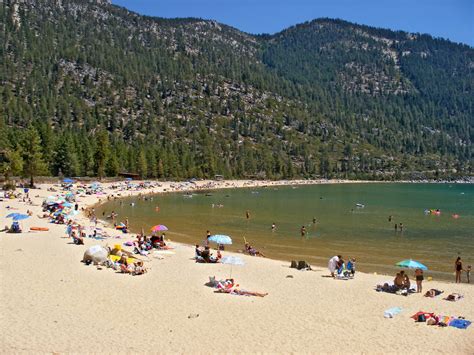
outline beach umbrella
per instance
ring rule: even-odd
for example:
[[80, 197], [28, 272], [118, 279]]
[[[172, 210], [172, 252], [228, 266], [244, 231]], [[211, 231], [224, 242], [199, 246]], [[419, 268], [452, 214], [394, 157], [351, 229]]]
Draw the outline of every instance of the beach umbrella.
[[72, 183], [75, 181], [69, 178], [66, 178], [62, 180], [64, 181], [62, 182], [67, 183]]
[[134, 179], [130, 178], [125, 178], [126, 181], [131, 181]]
[[73, 204], [69, 202], [62, 203], [62, 206], [65, 207], [72, 207], [73, 205]]
[[232, 238], [226, 235], [213, 235], [208, 238], [208, 241], [217, 243], [218, 244], [228, 245], [232, 244]]
[[151, 228], [152, 233], [153, 232], [162, 231], [166, 231], [169, 229], [164, 225], [156, 225]]
[[233, 265], [237, 265], [241, 266], [245, 265], [244, 261], [239, 257], [233, 256], [224, 256], [220, 261], [220, 263], [225, 264], [230, 264], [231, 266], [230, 273], [230, 277], [228, 278], [231, 278], [232, 271], [232, 267]]
[[5, 217], [8, 218], [13, 218], [17, 215], [19, 214], [17, 213], [10, 213], [10, 214]]
[[424, 265], [417, 261], [411, 259], [407, 259], [399, 262], [395, 264], [396, 266], [405, 268], [416, 269], [428, 270], [428, 268]]
[[23, 220], [26, 219], [30, 217], [29, 215], [22, 214], [18, 214], [14, 216], [13, 219], [15, 221]]

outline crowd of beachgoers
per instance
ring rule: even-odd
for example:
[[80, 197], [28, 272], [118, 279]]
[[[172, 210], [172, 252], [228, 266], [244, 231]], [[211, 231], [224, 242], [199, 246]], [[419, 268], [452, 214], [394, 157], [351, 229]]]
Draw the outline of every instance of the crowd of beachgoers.
[[[87, 265], [94, 265], [98, 270], [109, 269], [121, 274], [142, 275], [153, 273], [152, 266], [165, 258], [172, 259], [179, 244], [167, 239], [165, 225], [158, 225], [149, 230], [138, 233], [130, 233], [130, 220], [121, 217], [113, 211], [108, 216], [96, 216], [96, 204], [111, 200], [134, 195], [144, 199], [152, 199], [155, 192], [187, 192], [225, 188], [268, 186], [280, 184], [291, 184], [314, 183], [309, 181], [289, 182], [259, 182], [259, 186], [253, 181], [236, 182], [220, 181], [205, 181], [169, 182], [145, 181], [141, 182], [125, 181], [103, 184], [97, 182], [87, 183], [66, 179], [55, 184], [41, 185], [41, 191], [47, 191], [46, 196], [37, 189], [20, 186], [14, 191], [4, 191], [0, 200], [2, 207], [2, 220], [12, 222], [2, 230], [8, 233], [47, 233], [52, 225], [64, 226], [62, 238], [67, 238], [68, 244], [83, 248], [82, 262]], [[409, 266], [397, 273], [393, 281], [380, 282], [374, 285], [373, 290], [380, 292], [406, 296], [418, 293], [429, 299], [442, 295], [443, 300], [456, 302], [464, 299], [465, 295], [459, 292], [449, 291], [449, 284], [441, 284], [441, 287], [430, 288], [423, 293], [424, 270], [422, 266]], [[226, 252], [227, 236], [213, 235], [208, 230], [205, 238], [197, 238], [193, 255], [188, 255], [194, 264], [223, 264], [238, 265], [244, 262], [238, 254]], [[344, 259], [340, 254], [329, 258], [327, 271], [322, 276], [351, 283], [357, 282], [356, 259], [351, 257]], [[448, 326], [465, 329], [472, 323], [462, 315], [447, 315], [443, 312], [427, 312], [423, 310], [417, 312], [412, 316], [415, 321], [438, 326]], [[242, 288], [234, 277], [217, 278], [211, 275], [204, 285], [214, 289], [214, 293], [224, 293], [233, 295], [263, 297], [269, 295], [269, 291], [250, 291]], [[469, 283], [470, 266], [464, 267], [461, 258], [457, 258], [453, 266], [457, 283], [463, 281], [461, 277], [465, 275], [464, 280]], [[321, 272], [319, 268], [309, 265], [305, 260], [295, 260], [288, 265], [291, 269]], [[263, 253], [246, 241], [241, 252], [247, 256], [265, 258]], [[385, 318], [393, 318], [402, 311], [402, 307], [391, 307], [384, 312]], [[407, 269], [412, 269], [414, 273], [411, 279]], [[28, 220], [29, 229], [22, 226]], [[41, 208], [41, 212], [35, 213], [35, 208]], [[246, 211], [246, 217], [250, 219], [250, 213]], [[413, 278], [416, 286], [412, 285]]]

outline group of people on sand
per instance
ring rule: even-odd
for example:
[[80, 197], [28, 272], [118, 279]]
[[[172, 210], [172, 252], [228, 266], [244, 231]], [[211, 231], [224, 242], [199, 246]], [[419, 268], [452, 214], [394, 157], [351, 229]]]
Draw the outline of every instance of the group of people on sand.
[[355, 274], [356, 268], [356, 258], [350, 258], [346, 264], [341, 255], [338, 255], [331, 258], [328, 263], [328, 268], [332, 278], [353, 278]]
[[168, 249], [165, 240], [165, 233], [162, 233], [160, 236], [156, 235], [152, 235], [151, 237], [145, 236], [147, 235], [138, 234], [134, 243], [135, 247], [134, 248], [134, 253], [137, 254], [147, 255], [150, 250], [154, 249]]
[[195, 260], [196, 262], [207, 263], [219, 263], [222, 257], [221, 251], [218, 248], [217, 253], [218, 254], [214, 257], [208, 245], [201, 247], [197, 244], [196, 243], [195, 250]]

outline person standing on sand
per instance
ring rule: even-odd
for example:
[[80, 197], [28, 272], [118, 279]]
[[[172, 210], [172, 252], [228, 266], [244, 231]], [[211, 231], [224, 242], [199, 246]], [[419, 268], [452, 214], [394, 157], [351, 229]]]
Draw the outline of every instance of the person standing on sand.
[[417, 287], [417, 293], [421, 293], [422, 291], [422, 282], [424, 278], [423, 274], [423, 270], [419, 268], [418, 267], [415, 271], [415, 275]]
[[455, 262], [455, 266], [456, 280], [455, 282], [457, 283], [461, 283], [461, 274], [463, 269], [462, 266], [462, 261], [460, 256], [458, 256]]
[[206, 238], [205, 242], [206, 246], [209, 246], [209, 239], [211, 236], [211, 234], [209, 230], [207, 230], [206, 233]]
[[470, 279], [471, 265], [468, 265], [466, 271], [465, 269], [467, 278], [467, 283], [470, 283]]

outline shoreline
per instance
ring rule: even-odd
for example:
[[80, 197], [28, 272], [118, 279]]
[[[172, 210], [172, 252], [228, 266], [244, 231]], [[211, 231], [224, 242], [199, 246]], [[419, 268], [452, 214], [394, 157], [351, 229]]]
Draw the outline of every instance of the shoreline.
[[[350, 184], [355, 181], [349, 180], [342, 180], [284, 180], [272, 181], [269, 185], [267, 180], [225, 180], [217, 182], [213, 180], [202, 180], [202, 185], [194, 188], [180, 189], [179, 187], [170, 189], [170, 186], [184, 184], [170, 181], [162, 182], [165, 186], [155, 188], [150, 191], [128, 191], [129, 195], [116, 196], [117, 200], [131, 197], [170, 194], [176, 194], [192, 192], [202, 192], [232, 189], [240, 189], [263, 188], [277, 186], [281, 187], [329, 184]], [[393, 278], [393, 275], [376, 270], [372, 271], [361, 271], [358, 269], [357, 273], [363, 273], [368, 275], [383, 276], [388, 279]], [[311, 265], [322, 270], [327, 270], [327, 260], [323, 257], [319, 256], [315, 259], [319, 259], [322, 261]], [[117, 232], [113, 227], [112, 221], [97, 217], [103, 226], [107, 228], [112, 232]], [[356, 184], [393, 183], [406, 183], [410, 185], [411, 181], [399, 182], [369, 181], [357, 181]], [[84, 206], [87, 209], [100, 207], [110, 201], [106, 200], [97, 202], [92, 205]], [[290, 264], [291, 259], [284, 259], [271, 257], [266, 258], [277, 262]], [[194, 242], [172, 241], [174, 243], [194, 248]], [[429, 270], [431, 274], [442, 276], [450, 275], [449, 272]], [[446, 278], [435, 278], [437, 282], [448, 284], [453, 284]], [[247, 254], [234, 250], [228, 251], [225, 253], [231, 253], [237, 256]], [[139, 234], [140, 228], [132, 228], [130, 234]], [[217, 186], [201, 188], [206, 185], [213, 182]], [[82, 211], [83, 222], [87, 224], [87, 218]], [[137, 185], [148, 180], [136, 180]], [[181, 233], [167, 232], [170, 236], [179, 234]], [[241, 186], [233, 186], [237, 184]]]
[[[221, 352], [225, 349], [216, 345], [214, 334], [229, 340], [232, 347], [224, 351], [253, 353], [264, 351], [280, 353], [299, 352], [333, 353], [335, 348], [339, 352], [362, 353], [396, 352], [417, 353], [428, 351], [468, 354], [474, 352], [474, 326], [461, 330], [451, 327], [443, 329], [416, 323], [409, 317], [420, 310], [465, 317], [474, 321], [474, 288], [467, 284], [456, 284], [440, 281], [424, 281], [424, 289], [439, 288], [447, 293], [458, 292], [465, 295], [460, 302], [446, 302], [439, 297], [432, 299], [416, 294], [406, 297], [374, 291], [374, 286], [393, 277], [358, 272], [353, 280], [341, 281], [325, 277], [328, 273], [326, 268], [317, 267], [312, 272], [289, 269], [289, 262], [226, 252], [244, 259], [245, 265], [232, 267], [224, 264], [198, 264], [191, 260], [194, 250], [189, 244], [172, 242], [174, 254], [147, 261], [148, 273], [135, 277], [79, 263], [86, 248], [92, 245], [122, 244], [126, 238], [99, 240], [85, 238], [85, 246], [72, 245], [64, 232], [66, 226], [50, 224], [37, 217], [40, 202], [52, 193], [46, 190], [50, 185], [42, 185], [40, 190], [29, 190], [35, 206], [26, 205], [17, 199], [0, 202], [2, 218], [8, 205], [23, 213], [27, 208], [34, 211], [33, 217], [24, 221], [25, 230], [35, 224], [49, 226], [49, 232], [31, 232], [20, 235], [0, 233], [0, 274], [3, 286], [0, 294], [3, 300], [0, 307], [0, 352], [17, 353], [57, 352], [62, 353], [125, 353], [174, 352], [197, 353]], [[204, 285], [210, 276], [221, 278], [229, 277], [229, 271], [243, 289], [269, 293], [265, 298], [217, 294]], [[78, 197], [80, 207], [92, 206], [105, 196], [86, 195]], [[384, 311], [395, 306], [403, 307], [402, 313], [391, 320], [383, 318]], [[159, 193], [177, 183], [168, 182], [150, 192]], [[81, 212], [78, 222], [87, 226], [92, 223]], [[387, 334], [406, 341], [387, 344]], [[157, 334], [144, 340], [139, 334]], [[339, 337], [342, 328], [349, 330]], [[137, 195], [145, 191], [134, 191], [131, 195]], [[80, 340], [88, 338], [87, 345]]]

